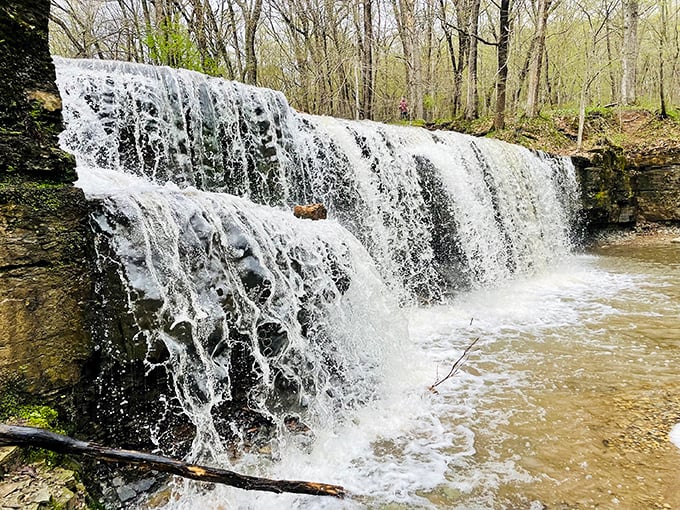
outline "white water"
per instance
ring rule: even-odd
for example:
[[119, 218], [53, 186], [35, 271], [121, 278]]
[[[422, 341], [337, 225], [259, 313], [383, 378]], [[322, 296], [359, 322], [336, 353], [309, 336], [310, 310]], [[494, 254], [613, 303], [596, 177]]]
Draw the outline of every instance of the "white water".
[[672, 443], [678, 448], [680, 448], [680, 424], [676, 424], [671, 431], [669, 435], [669, 438]]
[[[604, 425], [613, 409], [612, 398], [631, 395], [638, 399], [640, 390], [657, 386], [661, 392], [676, 388], [677, 340], [669, 339], [671, 351], [659, 346], [657, 333], [632, 333], [631, 328], [643, 330], [663, 316], [669, 325], [680, 313], [677, 302], [665, 309], [680, 289], [680, 275], [676, 270], [669, 275], [663, 265], [650, 268], [580, 255], [547, 272], [494, 290], [481, 290], [463, 294], [450, 304], [411, 310], [409, 359], [398, 374], [392, 373], [386, 392], [368, 408], [357, 409], [341, 430], [320, 434], [311, 451], [304, 451], [291, 444], [281, 450], [281, 461], [272, 465], [248, 458], [242, 465], [266, 476], [342, 483], [354, 497], [344, 501], [284, 495], [258, 495], [218, 487], [203, 494], [190, 491], [191, 483], [180, 484], [182, 497], [166, 509], [206, 508], [273, 509], [445, 508], [450, 509], [533, 508], [562, 504], [643, 509], [671, 481], [675, 464], [671, 456], [670, 472], [660, 471], [659, 456], [652, 453], [646, 461], [649, 465], [608, 465], [617, 454], [603, 446], [602, 440], [614, 440], [624, 429]], [[445, 372], [474, 338], [482, 339], [459, 373], [432, 393], [426, 388]]]
[[391, 290], [403, 301], [415, 294], [428, 301], [457, 288], [488, 286], [518, 274], [529, 273], [553, 263], [570, 250], [570, 228], [577, 203], [575, 176], [570, 160], [537, 155], [524, 148], [489, 139], [367, 122], [356, 122], [299, 114], [290, 108], [280, 93], [210, 78], [193, 72], [115, 62], [56, 60], [66, 126], [62, 142], [83, 167], [105, 169], [137, 175], [161, 184], [170, 181], [179, 186], [246, 196], [255, 202], [275, 206], [322, 201], [337, 220], [363, 243]]
[[[240, 452], [237, 469], [266, 476], [343, 483], [356, 497], [343, 502], [301, 497], [258, 495], [220, 488], [205, 492], [190, 482], [177, 481], [177, 497], [166, 508], [341, 508], [494, 507], [504, 485], [531, 482], [535, 477], [501, 446], [510, 434], [501, 430], [519, 415], [543, 412], [538, 404], [515, 412], [533, 385], [530, 363], [546, 363], [536, 345], [565, 340], [554, 333], [555, 328], [577, 328], [614, 312], [595, 299], [594, 283], [598, 294], [628, 290], [629, 281], [596, 269], [591, 260], [569, 256], [577, 193], [573, 168], [567, 159], [549, 158], [503, 142], [411, 128], [302, 115], [289, 108], [281, 94], [208, 78], [195, 73], [121, 63], [56, 60], [66, 124], [62, 142], [78, 159], [79, 183], [96, 206], [93, 215], [102, 271], [114, 269], [123, 285], [138, 336], [153, 352], [161, 345], [169, 354], [162, 360], [147, 359], [148, 371], [161, 362], [171, 374], [171, 391], [166, 397], [197, 429], [189, 458], [228, 467], [234, 462], [223, 436], [224, 427], [238, 429], [238, 423], [225, 423], [222, 404], [232, 402], [233, 346], [245, 344], [256, 379], [246, 405], [271, 420], [276, 430], [270, 442]], [[293, 203], [324, 201], [332, 218], [321, 223], [294, 219], [289, 211]], [[463, 370], [433, 394], [427, 390], [476, 337], [482, 338]], [[148, 432], [162, 450], [173, 441], [160, 424]], [[293, 434], [285, 426], [292, 415], [311, 428], [311, 433]], [[414, 306], [419, 299], [433, 303], [427, 308]], [[249, 443], [240, 431], [241, 447]]]

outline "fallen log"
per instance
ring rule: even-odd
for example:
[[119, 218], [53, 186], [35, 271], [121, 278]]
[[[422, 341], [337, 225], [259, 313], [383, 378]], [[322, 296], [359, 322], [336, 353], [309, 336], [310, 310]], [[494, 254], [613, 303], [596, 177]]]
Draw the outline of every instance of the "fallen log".
[[304, 219], [321, 220], [327, 218], [327, 210], [325, 206], [321, 203], [313, 203], [315, 204], [303, 205], [295, 205], [293, 211], [295, 217]]
[[200, 481], [224, 484], [246, 490], [255, 490], [279, 493], [287, 492], [292, 493], [343, 498], [346, 494], [345, 489], [340, 486], [314, 482], [287, 480], [276, 480], [239, 474], [225, 469], [190, 464], [185, 462], [153, 454], [131, 450], [109, 448], [95, 443], [82, 441], [40, 428], [0, 424], [0, 446], [33, 446], [64, 454], [80, 454], [108, 462], [118, 462], [137, 465], [163, 472]]

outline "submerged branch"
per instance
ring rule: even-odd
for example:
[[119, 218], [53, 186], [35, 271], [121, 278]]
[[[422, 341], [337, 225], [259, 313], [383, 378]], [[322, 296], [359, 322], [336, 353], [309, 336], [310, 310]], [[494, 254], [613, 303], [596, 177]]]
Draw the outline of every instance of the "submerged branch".
[[77, 440], [73, 438], [38, 428], [0, 424], [0, 446], [32, 446], [67, 454], [81, 454], [108, 462], [119, 462], [143, 466], [151, 469], [200, 481], [224, 484], [246, 490], [255, 490], [279, 493], [285, 492], [342, 498], [346, 495], [345, 489], [341, 486], [305, 481], [278, 480], [242, 475], [232, 471], [211, 467], [195, 465], [169, 458], [138, 451], [109, 448], [93, 443]]
[[427, 389], [433, 393], [437, 393], [436, 388], [438, 386], [453, 376], [458, 370], [472, 349], [475, 345], [480, 339], [480, 337], [478, 337], [467, 346], [462, 354], [455, 362], [446, 376], [436, 382]]

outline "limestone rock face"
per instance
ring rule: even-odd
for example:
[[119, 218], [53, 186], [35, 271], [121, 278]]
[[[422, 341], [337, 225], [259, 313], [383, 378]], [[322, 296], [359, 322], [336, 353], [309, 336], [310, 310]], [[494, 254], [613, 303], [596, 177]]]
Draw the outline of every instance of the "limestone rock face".
[[55, 81], [55, 71], [48, 48], [48, 20], [50, 4], [48, 0], [19, 0], [0, 2], [0, 75], [2, 79], [0, 90], [0, 182], [22, 182], [36, 180], [55, 183], [75, 181], [75, 171], [72, 157], [58, 148], [57, 136], [62, 129], [61, 103]]
[[[630, 160], [614, 148], [608, 147], [595, 150], [587, 157], [575, 157], [574, 162], [577, 169], [581, 185], [583, 206], [587, 223], [593, 228], [632, 225], [638, 221], [667, 222], [680, 222], [680, 155], [667, 154], [649, 159], [638, 158]], [[664, 164], [658, 164], [662, 159]]]
[[662, 166], [645, 166], [638, 169], [634, 178], [635, 187], [637, 191], [637, 203], [640, 215], [646, 220], [655, 222], [666, 221], [680, 222], [680, 164], [669, 164]]
[[0, 155], [0, 395], [7, 391], [35, 400], [68, 408], [72, 388], [81, 378], [81, 371], [91, 352], [89, 329], [86, 318], [91, 292], [89, 264], [92, 240], [87, 222], [88, 212], [83, 192], [71, 185], [76, 176], [73, 158], [58, 148], [58, 135], [62, 129], [61, 102], [55, 80], [55, 73], [48, 47], [47, 32], [50, 0], [14, 0], [0, 2]]
[[611, 224], [633, 224], [637, 219], [630, 173], [626, 166], [625, 159], [620, 151], [606, 147], [592, 151], [589, 158], [573, 158], [581, 186], [583, 207], [587, 223], [594, 227], [601, 227]]
[[27, 392], [46, 396], [72, 386], [79, 380], [82, 366], [90, 351], [89, 338], [85, 326], [86, 305], [90, 291], [90, 283], [87, 258], [89, 231], [86, 221], [86, 204], [81, 190], [70, 186], [62, 186], [45, 189], [23, 185], [0, 188], [0, 360], [0, 384], [22, 381]]

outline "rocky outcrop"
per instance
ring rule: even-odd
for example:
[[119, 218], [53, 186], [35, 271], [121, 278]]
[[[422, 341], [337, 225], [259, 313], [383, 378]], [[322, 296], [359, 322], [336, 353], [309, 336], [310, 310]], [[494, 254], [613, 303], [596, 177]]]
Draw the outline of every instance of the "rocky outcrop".
[[86, 224], [86, 210], [82, 191], [73, 187], [62, 186], [42, 188], [38, 185], [25, 184], [0, 188], [0, 307], [0, 383], [12, 383], [14, 391], [18, 387], [31, 394], [49, 398], [67, 390], [80, 380], [81, 367], [90, 354], [89, 339], [86, 328], [85, 304], [89, 298], [90, 288], [87, 255], [88, 228]]
[[74, 470], [63, 467], [51, 467], [44, 460], [36, 461], [17, 469], [22, 463], [18, 446], [0, 448], [0, 472], [3, 476], [0, 480], [0, 506], [4, 509], [16, 509], [37, 510], [50, 508], [75, 510], [90, 508], [85, 488]]
[[635, 192], [638, 216], [648, 221], [657, 222], [680, 222], [680, 158], [676, 161], [669, 161], [659, 164], [655, 162], [634, 162], [630, 167], [633, 174], [633, 184]]
[[73, 187], [75, 167], [73, 158], [59, 149], [57, 136], [62, 129], [61, 105], [47, 39], [50, 0], [18, 0], [0, 5], [0, 132], [0, 396], [8, 390], [27, 399], [68, 405], [70, 390], [80, 379], [82, 367], [91, 352], [86, 317], [90, 293], [89, 248], [91, 240], [87, 223], [87, 208], [82, 191]]
[[573, 158], [581, 184], [583, 209], [587, 225], [593, 230], [615, 226], [632, 226], [639, 222], [680, 223], [680, 155], [673, 154], [644, 157], [626, 157], [621, 150], [610, 146], [604, 146], [593, 149], [586, 155], [577, 156]]
[[48, 28], [49, 0], [20, 0], [2, 3], [0, 7], [0, 75], [2, 79], [0, 90], [0, 182], [11, 183], [31, 182], [70, 183], [75, 179], [75, 168], [72, 157], [59, 149], [57, 137], [62, 129], [61, 102], [55, 80], [55, 71], [48, 48]]

